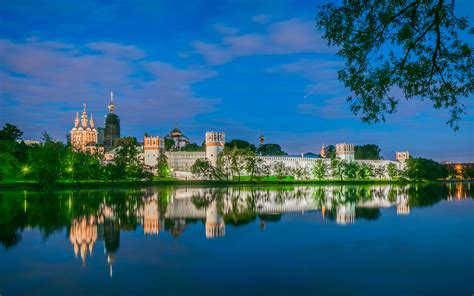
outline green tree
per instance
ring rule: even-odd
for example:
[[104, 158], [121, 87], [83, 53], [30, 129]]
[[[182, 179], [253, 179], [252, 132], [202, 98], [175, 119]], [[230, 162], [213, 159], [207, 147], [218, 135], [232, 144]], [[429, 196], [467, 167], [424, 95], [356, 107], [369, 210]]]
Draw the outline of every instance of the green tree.
[[63, 163], [66, 152], [64, 144], [53, 140], [47, 133], [43, 133], [44, 143], [30, 152], [29, 159], [33, 173], [40, 186], [44, 188], [53, 188], [60, 179], [63, 168]]
[[377, 160], [381, 159], [381, 158], [380, 154], [381, 150], [377, 145], [371, 144], [367, 144], [361, 146], [357, 145], [354, 147], [355, 151], [355, 159], [368, 160]]
[[283, 162], [279, 161], [278, 161], [274, 163], [273, 167], [273, 171], [278, 180], [279, 178], [280, 180], [289, 175], [289, 169]]
[[169, 151], [173, 150], [175, 143], [173, 139], [169, 138], [165, 138], [164, 144], [165, 150], [165, 151]]
[[191, 172], [196, 175], [199, 176], [203, 177], [207, 179], [212, 179], [216, 178], [220, 179], [215, 167], [212, 165], [208, 159], [197, 159], [191, 167]]
[[166, 178], [170, 176], [170, 169], [168, 163], [168, 159], [166, 155], [163, 151], [160, 150], [159, 155], [157, 161], [158, 176], [161, 178]]
[[225, 145], [226, 146], [232, 149], [232, 148], [236, 148], [242, 150], [250, 150], [254, 152], [256, 151], [256, 146], [244, 140], [235, 139], [228, 142], [226, 142]]
[[325, 148], [325, 158], [327, 158], [332, 159], [336, 157], [336, 150], [334, 145], [330, 145], [326, 147]]
[[16, 126], [9, 123], [6, 123], [2, 129], [0, 131], [0, 140], [7, 141], [16, 141], [21, 139], [23, 134], [23, 132]]
[[263, 159], [255, 157], [255, 153], [248, 153], [245, 157], [245, 169], [250, 175], [250, 181], [253, 181], [254, 176], [257, 175], [258, 175], [258, 171], [260, 167], [258, 163], [263, 162]]
[[139, 162], [138, 156], [137, 143], [136, 138], [132, 137], [126, 137], [115, 140], [117, 146], [116, 151], [115, 157], [112, 166], [108, 166], [109, 171], [111, 178], [115, 180], [120, 179], [142, 179], [146, 177], [148, 178], [151, 176], [147, 175]]
[[420, 158], [411, 158], [406, 161], [406, 167], [405, 172], [408, 178], [414, 181], [427, 180], [433, 180], [438, 179], [443, 177], [442, 165], [430, 159]]
[[[394, 113], [400, 99], [430, 99], [434, 107], [448, 109], [451, 116], [447, 123], [456, 130], [464, 108], [461, 98], [467, 97], [472, 93], [474, 84], [472, 47], [458, 36], [459, 31], [467, 39], [474, 31], [469, 25], [468, 17], [456, 17], [454, 1], [436, 0], [417, 0], [407, 1], [387, 0], [367, 1], [343, 1], [340, 6], [329, 4], [321, 6], [317, 18], [317, 26], [324, 31], [324, 36], [328, 41], [329, 45], [337, 47], [337, 54], [345, 60], [345, 68], [338, 72], [339, 78], [354, 95], [348, 98], [353, 112], [362, 115], [362, 121], [373, 123], [385, 120], [386, 113]], [[402, 96], [395, 97], [392, 92], [397, 89], [401, 90]]]
[[397, 167], [394, 163], [389, 163], [387, 166], [387, 173], [390, 179], [395, 179], [399, 177], [400, 176], [400, 172]]
[[342, 161], [343, 171], [344, 176], [345, 176], [349, 179], [354, 179], [356, 178], [359, 171], [359, 164], [354, 161]]
[[20, 164], [16, 158], [10, 153], [4, 152], [0, 152], [0, 181], [10, 180], [14, 180], [18, 178], [20, 169]]
[[322, 160], [318, 159], [320, 160], [316, 160], [313, 164], [312, 171], [316, 179], [324, 179], [324, 178], [327, 173], [328, 167], [326, 163]]
[[336, 178], [340, 178], [341, 182], [343, 180], [344, 176], [345, 167], [344, 165], [344, 161], [340, 160], [336, 158], [332, 158], [330, 164], [332, 177]]
[[206, 146], [202, 145], [201, 146], [195, 143], [190, 143], [186, 145], [180, 150], [183, 151], [194, 152], [205, 151], [205, 147]]
[[369, 163], [360, 163], [357, 167], [356, 175], [358, 179], [362, 179], [373, 178], [375, 175], [374, 166]]
[[259, 146], [256, 151], [257, 154], [264, 156], [276, 156], [287, 155], [287, 153], [286, 152], [282, 150], [281, 146], [278, 144], [266, 144]]
[[374, 168], [374, 177], [379, 178], [383, 178], [385, 176], [386, 168], [384, 165], [376, 165]]

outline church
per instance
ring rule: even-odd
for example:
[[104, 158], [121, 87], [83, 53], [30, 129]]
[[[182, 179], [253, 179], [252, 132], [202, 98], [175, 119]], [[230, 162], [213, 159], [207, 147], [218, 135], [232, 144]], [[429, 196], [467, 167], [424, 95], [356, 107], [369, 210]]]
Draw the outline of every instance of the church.
[[79, 120], [79, 113], [76, 114], [74, 125], [70, 132], [69, 141], [74, 150], [93, 153], [100, 152], [107, 151], [112, 150], [116, 139], [120, 138], [120, 118], [115, 113], [115, 105], [113, 99], [113, 92], [110, 93], [110, 101], [108, 105], [108, 113], [105, 117], [105, 123], [103, 128], [101, 127], [95, 128], [95, 124], [92, 113], [90, 115], [90, 120], [86, 110], [86, 103], [83, 104], [83, 112]]
[[79, 118], [79, 114], [77, 111], [74, 122], [74, 126], [70, 132], [70, 143], [74, 150], [79, 151], [85, 151], [94, 150], [90, 148], [97, 146], [97, 139], [98, 133], [95, 127], [92, 112], [89, 120], [86, 108], [87, 107], [85, 102], [83, 105], [83, 110], [80, 120]]

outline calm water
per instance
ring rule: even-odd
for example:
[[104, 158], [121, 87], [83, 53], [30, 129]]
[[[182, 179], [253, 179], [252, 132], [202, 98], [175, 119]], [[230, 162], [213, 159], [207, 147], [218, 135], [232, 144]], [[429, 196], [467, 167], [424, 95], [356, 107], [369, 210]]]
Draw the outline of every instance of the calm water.
[[46, 195], [31, 191], [0, 191], [0, 294], [133, 294], [149, 292], [154, 294], [235, 295], [355, 294], [402, 295], [474, 295], [474, 184], [460, 184], [413, 186], [351, 186], [232, 188], [165, 187], [123, 190], [96, 190], [64, 191]]

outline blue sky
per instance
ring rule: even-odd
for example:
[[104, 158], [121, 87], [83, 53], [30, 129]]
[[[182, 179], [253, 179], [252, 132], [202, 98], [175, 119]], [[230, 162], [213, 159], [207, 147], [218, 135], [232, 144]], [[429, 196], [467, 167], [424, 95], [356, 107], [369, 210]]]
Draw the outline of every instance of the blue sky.
[[[398, 113], [388, 117], [386, 124], [364, 125], [350, 111], [345, 99], [349, 93], [337, 79], [337, 71], [343, 65], [313, 25], [319, 1], [116, 1], [0, 1], [0, 124], [13, 123], [25, 131], [25, 139], [39, 139], [44, 129], [62, 142], [73, 124], [75, 112], [81, 111], [83, 100], [87, 101], [89, 111], [93, 112], [97, 125], [102, 126], [109, 98], [109, 92], [113, 91], [122, 125], [122, 135], [135, 136], [140, 140], [144, 132], [163, 136], [176, 125], [194, 141], [201, 143], [206, 130], [225, 130], [227, 139], [240, 138], [258, 144], [258, 136], [263, 133], [269, 142], [280, 143], [288, 153], [317, 152], [321, 146], [344, 141], [357, 144], [374, 143], [380, 146], [385, 158], [392, 159], [396, 150], [409, 150], [413, 155], [433, 158], [437, 160], [473, 161], [474, 110], [472, 96], [464, 100], [467, 112], [457, 133], [444, 123], [449, 119], [449, 113], [432, 109], [430, 102], [402, 101]], [[459, 12], [470, 15], [472, 24], [473, 6], [466, 0], [457, 2]]]

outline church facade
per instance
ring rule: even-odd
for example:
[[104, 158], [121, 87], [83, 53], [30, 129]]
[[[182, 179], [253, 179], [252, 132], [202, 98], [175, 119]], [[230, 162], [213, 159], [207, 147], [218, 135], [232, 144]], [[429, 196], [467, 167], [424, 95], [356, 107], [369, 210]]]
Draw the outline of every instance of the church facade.
[[97, 139], [98, 133], [95, 127], [92, 112], [89, 119], [86, 109], [86, 102], [83, 105], [83, 111], [81, 116], [79, 120], [79, 114], [77, 111], [74, 122], [74, 126], [70, 132], [70, 143], [73, 149], [77, 151], [86, 151], [91, 150], [91, 147], [97, 147]]

